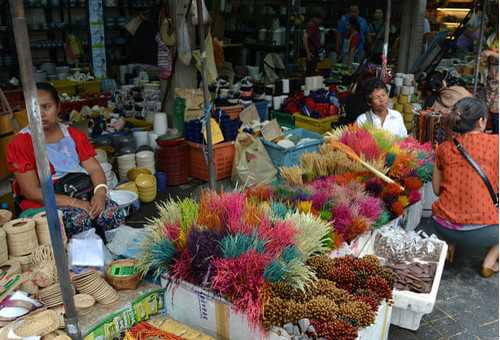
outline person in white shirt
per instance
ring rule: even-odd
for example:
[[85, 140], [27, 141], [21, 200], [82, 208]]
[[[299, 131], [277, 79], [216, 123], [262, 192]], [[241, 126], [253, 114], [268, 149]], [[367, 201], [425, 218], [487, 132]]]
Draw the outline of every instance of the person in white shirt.
[[407, 132], [402, 115], [397, 111], [388, 108], [388, 95], [386, 87], [383, 81], [379, 79], [374, 78], [369, 80], [365, 88], [366, 99], [368, 104], [371, 108], [371, 110], [359, 116], [355, 122], [360, 126], [367, 124], [371, 124], [377, 128], [381, 128], [392, 133], [393, 134], [400, 137], [407, 137]]

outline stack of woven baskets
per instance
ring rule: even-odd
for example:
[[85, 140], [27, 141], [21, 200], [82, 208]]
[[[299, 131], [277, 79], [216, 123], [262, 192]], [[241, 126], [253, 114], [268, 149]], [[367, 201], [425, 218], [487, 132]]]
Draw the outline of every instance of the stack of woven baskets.
[[[12, 220], [12, 212], [5, 210], [0, 210], [0, 225], [3, 225], [0, 229], [0, 264], [4, 263], [8, 260], [20, 263], [23, 272], [29, 271], [32, 266], [32, 259], [31, 255], [39, 245], [51, 245], [48, 222], [44, 211], [33, 218], [24, 218]], [[61, 212], [59, 212], [59, 216], [62, 229], [62, 238], [66, 244], [67, 238], [64, 229]]]
[[7, 241], [7, 236], [3, 228], [1, 228], [5, 223], [9, 222], [12, 218], [12, 214], [10, 211], [6, 210], [0, 210], [0, 264], [1, 264], [7, 261], [9, 257]]

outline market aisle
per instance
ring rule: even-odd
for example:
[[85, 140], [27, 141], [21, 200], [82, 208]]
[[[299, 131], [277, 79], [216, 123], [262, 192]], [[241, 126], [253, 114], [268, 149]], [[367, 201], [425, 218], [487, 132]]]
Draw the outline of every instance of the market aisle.
[[[423, 317], [419, 330], [414, 332], [393, 326], [391, 326], [389, 339], [451, 339], [455, 340], [486, 339], [498, 339], [499, 334], [498, 323], [498, 304], [499, 284], [498, 275], [488, 279], [482, 278], [478, 272], [484, 254], [458, 249], [455, 255], [455, 262], [451, 265], [447, 264], [443, 274], [434, 311], [430, 314]], [[432, 232], [427, 219], [423, 220], [422, 227], [425, 231]]]

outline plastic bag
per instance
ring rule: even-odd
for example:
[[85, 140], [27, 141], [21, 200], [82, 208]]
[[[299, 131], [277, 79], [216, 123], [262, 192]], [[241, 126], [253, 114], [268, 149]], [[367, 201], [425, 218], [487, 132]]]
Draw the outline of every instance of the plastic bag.
[[[207, 82], [212, 83], [216, 81], [218, 76], [217, 68], [215, 62], [213, 46], [213, 41], [211, 33], [209, 32], [205, 40], [206, 45], [205, 48], [206, 64], [206, 68]], [[202, 71], [201, 54], [199, 48], [198, 50], [193, 51], [192, 55], [196, 63], [196, 67], [200, 73]]]
[[239, 133], [235, 143], [235, 156], [233, 164], [232, 177], [233, 182], [244, 187], [260, 184], [269, 184], [275, 179], [277, 172], [263, 144], [257, 139], [251, 135], [246, 133]]
[[182, 63], [186, 65], [190, 65], [192, 57], [191, 45], [190, 41], [190, 37], [186, 20], [183, 18], [179, 25], [179, 30], [178, 35], [179, 39], [178, 44], [178, 55]]
[[121, 226], [115, 229], [106, 232], [106, 238], [109, 242], [107, 245], [108, 249], [116, 256], [123, 256], [129, 258], [139, 258], [142, 254], [141, 245], [144, 239], [145, 235], [145, 229], [134, 228], [125, 225], [121, 225]]
[[112, 260], [112, 256], [104, 245], [103, 241], [96, 233], [94, 228], [88, 230], [75, 235], [70, 239], [68, 253], [69, 263], [71, 267], [89, 267], [104, 268], [104, 266]]
[[[191, 5], [192, 24], [194, 25], [198, 25], [199, 24], [198, 19], [197, 0], [192, 0]], [[203, 14], [203, 23], [205, 24], [209, 23], [210, 19], [210, 16], [205, 4], [206, 3], [202, 0]]]

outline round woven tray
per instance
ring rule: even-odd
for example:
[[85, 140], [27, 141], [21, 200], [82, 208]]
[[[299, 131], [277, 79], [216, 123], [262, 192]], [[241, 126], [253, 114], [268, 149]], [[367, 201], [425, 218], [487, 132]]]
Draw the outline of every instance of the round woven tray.
[[0, 227], [0, 264], [6, 262], [8, 259], [8, 248], [6, 234], [2, 227], [1, 229]]
[[40, 336], [44, 336], [58, 329], [59, 327], [59, 318], [57, 313], [50, 310], [46, 310], [39, 313], [37, 313], [22, 320], [13, 328], [14, 333], [19, 337]]
[[8, 222], [12, 219], [13, 215], [11, 211], [3, 209], [0, 209], [0, 226]]
[[4, 225], [3, 228], [6, 233], [7, 237], [8, 249], [10, 256], [21, 256], [30, 254], [38, 245], [38, 240], [35, 228], [35, 222], [30, 219], [17, 219], [9, 222]]
[[[34, 220], [36, 224], [36, 231], [39, 243], [42, 245], [50, 245], [51, 241], [48, 221], [46, 216], [46, 212], [42, 212], [34, 216]], [[67, 237], [65, 231], [63, 220], [63, 215], [61, 211], [58, 211], [58, 214], [60, 222], [63, 242], [66, 243], [67, 241]]]
[[86, 309], [91, 307], [96, 303], [95, 298], [88, 294], [77, 294], [74, 296], [75, 308], [79, 310], [84, 309]]

